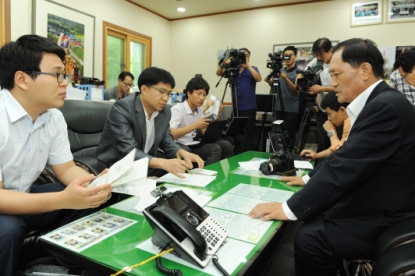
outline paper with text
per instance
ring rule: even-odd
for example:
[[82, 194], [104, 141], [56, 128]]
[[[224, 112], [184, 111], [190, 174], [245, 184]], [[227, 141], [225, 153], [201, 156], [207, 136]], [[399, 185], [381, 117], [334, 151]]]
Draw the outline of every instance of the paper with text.
[[211, 176], [195, 174], [186, 174], [188, 173], [182, 174], [186, 177], [184, 178], [180, 178], [170, 173], [167, 174], [157, 179], [157, 182], [165, 182], [169, 183], [182, 184], [192, 186], [204, 187], [206, 186], [216, 178], [216, 176]]

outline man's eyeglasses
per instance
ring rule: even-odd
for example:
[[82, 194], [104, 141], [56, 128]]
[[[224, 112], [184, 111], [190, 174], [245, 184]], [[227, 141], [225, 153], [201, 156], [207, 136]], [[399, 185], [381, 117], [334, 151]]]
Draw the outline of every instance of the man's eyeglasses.
[[155, 89], [164, 95], [166, 95], [170, 97], [171, 91], [167, 91], [161, 88], [153, 87], [155, 86], [150, 86], [150, 88], [154, 88]]
[[69, 84], [71, 78], [71, 74], [57, 73], [42, 72], [34, 71], [25, 71], [26, 73], [31, 74], [43, 74], [47, 75], [56, 76], [57, 80], [58, 83], [62, 83], [65, 79]]
[[126, 82], [122, 81], [127, 87], [133, 87], [134, 84], [124, 83]]
[[405, 79], [409, 73], [410, 72], [406, 73], [402, 76], [402, 78], [404, 81]]

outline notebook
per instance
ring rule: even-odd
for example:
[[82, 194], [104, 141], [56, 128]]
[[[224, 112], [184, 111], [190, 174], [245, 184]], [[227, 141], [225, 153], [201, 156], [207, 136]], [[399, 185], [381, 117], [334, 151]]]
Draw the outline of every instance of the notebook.
[[229, 126], [226, 128], [225, 129], [222, 134], [225, 136], [227, 135], [232, 136], [233, 136], [239, 133], [243, 133], [241, 131], [244, 127], [248, 119], [248, 117], [234, 117], [229, 120]]
[[208, 126], [203, 136], [202, 136], [200, 141], [196, 141], [189, 143], [185, 144], [189, 146], [194, 145], [201, 145], [205, 144], [214, 143], [220, 140], [221, 139], [221, 135], [227, 123], [227, 120], [221, 120], [223, 121], [219, 121], [211, 122]]

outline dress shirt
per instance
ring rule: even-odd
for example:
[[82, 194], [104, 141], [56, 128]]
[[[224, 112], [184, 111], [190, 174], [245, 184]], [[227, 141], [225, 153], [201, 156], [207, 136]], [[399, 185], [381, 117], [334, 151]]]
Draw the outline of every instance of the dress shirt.
[[402, 92], [411, 103], [411, 104], [415, 106], [415, 87], [405, 82], [403, 78], [400, 75], [398, 70], [396, 69], [390, 76], [390, 86], [395, 87], [398, 91]]
[[150, 150], [154, 143], [155, 135], [155, 129], [154, 127], [155, 123], [155, 119], [159, 113], [158, 111], [153, 112], [151, 117], [149, 120], [148, 115], [143, 105], [144, 114], [145, 112], [146, 124], [146, 141], [144, 151], [145, 153], [149, 153]]
[[[192, 111], [189, 105], [187, 100], [182, 103], [178, 103], [171, 108], [171, 112], [172, 114], [170, 122], [170, 128], [182, 128], [189, 125], [194, 123], [199, 120], [205, 116], [202, 111], [201, 107], [196, 108], [195, 112]], [[194, 137], [196, 137], [196, 128], [176, 140], [179, 143], [185, 144], [194, 141]]]
[[[354, 123], [367, 102], [367, 100], [375, 87], [383, 80], [379, 80], [370, 86], [362, 93], [348, 105], [347, 110], [348, 116], [349, 114], [350, 124], [350, 128], [349, 133], [352, 128]], [[291, 211], [286, 202], [285, 201], [282, 205], [283, 210], [287, 217], [291, 220], [297, 220], [297, 218], [292, 211]], [[305, 184], [309, 181], [310, 178], [307, 174], [307, 177], [303, 176], [303, 180]]]
[[68, 139], [67, 126], [62, 113], [56, 109], [49, 109], [38, 117], [34, 123], [30, 116], [8, 90], [4, 89], [0, 91], [0, 162], [3, 172], [3, 189], [26, 192], [30, 190], [32, 183], [37, 179], [47, 163], [51, 165], [56, 165], [66, 163], [73, 159]]

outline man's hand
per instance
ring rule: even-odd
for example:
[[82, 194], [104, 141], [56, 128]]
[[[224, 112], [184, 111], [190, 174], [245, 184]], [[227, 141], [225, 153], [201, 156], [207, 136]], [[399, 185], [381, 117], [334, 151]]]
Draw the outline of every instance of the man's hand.
[[306, 150], [302, 150], [302, 153], [301, 151], [300, 156], [307, 156], [305, 157], [309, 158], [313, 160], [317, 158], [315, 157], [317, 157], [315, 152], [311, 150], [307, 149]]
[[260, 216], [262, 221], [270, 220], [288, 220], [288, 218], [285, 214], [282, 208], [282, 204], [280, 203], [260, 203], [249, 212], [248, 215], [252, 218], [260, 218]]
[[212, 120], [210, 119], [202, 118], [200, 119], [194, 123], [195, 130], [196, 129], [206, 129], [209, 124]]
[[[193, 162], [197, 163], [199, 168], [203, 169], [204, 165], [204, 161], [197, 155], [189, 152], [185, 150], [181, 149], [182, 150], [179, 150], [177, 154], [183, 158], [186, 162], [192, 164], [192, 162]], [[192, 167], [189, 168], [193, 168], [193, 165]]]
[[279, 181], [282, 181], [287, 182], [287, 185], [292, 186], [304, 186], [305, 184], [302, 178], [303, 177], [293, 176], [284, 176], [280, 177]]
[[317, 94], [321, 92], [321, 86], [319, 85], [314, 85], [308, 88], [308, 93], [309, 95], [313, 95]]
[[284, 80], [288, 80], [286, 79], [288, 78], [286, 72], [281, 72], [280, 75]]
[[93, 175], [88, 175], [74, 180], [61, 192], [63, 197], [63, 203], [65, 207], [64, 209], [80, 209], [95, 208], [106, 202], [111, 196], [111, 192], [112, 188], [110, 184], [107, 184], [94, 187], [86, 187], [89, 183], [94, 177]]
[[330, 132], [331, 131], [336, 132], [336, 128], [333, 123], [329, 120], [328, 120], [323, 124], [323, 128], [324, 128], [326, 132]]
[[187, 169], [189, 169], [194, 168], [192, 164], [184, 160], [176, 158], [172, 159], [164, 159], [162, 164], [162, 169], [166, 170], [167, 172], [171, 173], [180, 178], [185, 178], [184, 173], [185, 173]]

